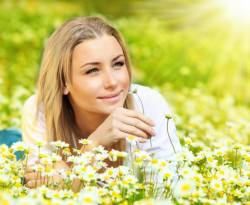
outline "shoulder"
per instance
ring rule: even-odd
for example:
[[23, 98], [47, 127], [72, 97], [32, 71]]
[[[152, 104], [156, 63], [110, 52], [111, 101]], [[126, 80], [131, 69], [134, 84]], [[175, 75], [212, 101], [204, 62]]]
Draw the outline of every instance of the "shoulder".
[[151, 143], [148, 142], [141, 145], [143, 150], [147, 150], [149, 152], [154, 152], [156, 158], [161, 158], [168, 159], [170, 155], [177, 151], [181, 149], [174, 122], [172, 118], [170, 120], [165, 117], [167, 114], [172, 116], [172, 112], [164, 96], [156, 89], [150, 88], [150, 87], [137, 84], [132, 84], [131, 89], [131, 93], [136, 88], [136, 92], [133, 96], [135, 100], [136, 104], [141, 112], [146, 116], [150, 118], [156, 123], [154, 128], [156, 132], [156, 136], [152, 137]]
[[131, 86], [131, 92], [135, 91], [133, 92], [135, 93], [142, 98], [149, 100], [154, 100], [152, 101], [159, 100], [164, 100], [164, 98], [161, 94], [159, 90], [156, 88], [152, 88], [148, 86], [141, 85], [139, 84], [133, 83]]
[[132, 83], [131, 86], [130, 90], [133, 92], [133, 91], [143, 96], [147, 96], [154, 95], [158, 93], [160, 93], [154, 89], [150, 88], [149, 86], [141, 85], [136, 83]]
[[21, 123], [21, 127], [23, 140], [29, 142], [33, 142], [39, 140], [44, 140], [44, 135], [46, 127], [45, 126], [45, 117], [43, 112], [39, 109], [39, 111], [37, 114], [37, 94], [30, 96], [25, 102], [22, 108]]
[[35, 94], [31, 96], [24, 102], [24, 104], [22, 108], [21, 115], [22, 113], [22, 121], [26, 123], [27, 122], [35, 122], [35, 119], [38, 119], [40, 123], [44, 124], [45, 118], [44, 113], [44, 109], [43, 111], [42, 106], [39, 106], [38, 115], [37, 117], [36, 113], [37, 115], [37, 94]]
[[170, 109], [168, 104], [165, 98], [160, 92], [157, 88], [153, 88], [146, 86], [134, 83], [132, 84], [131, 85], [131, 92], [133, 92], [134, 90], [135, 95], [134, 95], [136, 103], [138, 104], [143, 103], [143, 106], [144, 104], [146, 110], [157, 111], [155, 110], [160, 110], [166, 113], [170, 113]]
[[[32, 112], [36, 111], [37, 107], [37, 94], [34, 94], [32, 95], [24, 102], [23, 107], [23, 112], [25, 111], [29, 112], [28, 111], [30, 112], [32, 111]], [[39, 112], [44, 112], [43, 105], [40, 105], [39, 108]]]
[[23, 114], [25, 112], [30, 112], [35, 110], [36, 105], [37, 95], [35, 94], [31, 96], [24, 102], [24, 104], [22, 110]]
[[32, 95], [25, 101], [24, 105], [30, 105], [35, 103], [36, 101], [36, 99], [37, 97], [35, 93], [34, 95]]

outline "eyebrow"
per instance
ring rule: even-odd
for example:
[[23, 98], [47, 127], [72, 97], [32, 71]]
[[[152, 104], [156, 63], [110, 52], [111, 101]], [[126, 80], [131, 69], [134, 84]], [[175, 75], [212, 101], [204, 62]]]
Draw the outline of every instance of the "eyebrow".
[[[85, 64], [80, 66], [80, 68], [81, 68], [87, 65], [97, 65], [101, 63], [99, 62], [89, 62]], [[119, 54], [119, 55], [113, 58], [112, 61], [112, 62], [119, 58], [119, 57], [124, 56], [123, 54]]]

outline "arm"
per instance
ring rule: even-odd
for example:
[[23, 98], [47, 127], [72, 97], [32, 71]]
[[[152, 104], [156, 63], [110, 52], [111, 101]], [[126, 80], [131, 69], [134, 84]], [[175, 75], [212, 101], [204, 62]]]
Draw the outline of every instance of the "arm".
[[[136, 104], [140, 107], [144, 106], [144, 109], [140, 109], [144, 114], [154, 120], [156, 125], [155, 128], [156, 132], [156, 136], [151, 138], [151, 144], [150, 141], [144, 144], [139, 144], [139, 148], [154, 156], [151, 157], [167, 161], [170, 160], [174, 163], [169, 167], [172, 172], [175, 173], [173, 179], [174, 183], [178, 177], [176, 173], [176, 160], [175, 162], [176, 157], [175, 153], [179, 153], [182, 149], [176, 132], [176, 128], [173, 119], [167, 119], [165, 115], [172, 116], [171, 111], [164, 97], [157, 91], [147, 87], [138, 86], [138, 96], [134, 96], [137, 101]], [[147, 170], [147, 174], [150, 174], [150, 170]], [[160, 175], [156, 176], [160, 178]], [[138, 99], [140, 96], [141, 100]]]
[[[44, 116], [40, 112], [37, 121], [35, 117], [36, 111], [36, 97], [37, 96], [33, 95], [26, 101], [22, 109], [21, 122], [22, 139], [28, 146], [32, 147], [36, 147], [36, 143], [39, 142], [44, 142], [46, 143], [46, 147], [42, 148], [43, 152], [50, 153], [48, 146], [47, 140], [45, 136], [46, 129], [45, 124]], [[37, 159], [37, 152], [34, 152], [29, 155], [29, 159], [28, 164], [34, 164]]]
[[[46, 129], [44, 117], [43, 113], [40, 112], [37, 120], [35, 119], [36, 109], [36, 97], [37, 96], [33, 95], [26, 101], [22, 109], [21, 126], [22, 134], [22, 138], [24, 142], [28, 145], [35, 148], [35, 144], [40, 141], [45, 143], [48, 141], [45, 136]], [[37, 179], [37, 173], [34, 172], [30, 167], [31, 165], [36, 163], [38, 159], [38, 150], [35, 150], [33, 153], [29, 154], [28, 162], [28, 166], [25, 175], [25, 181], [27, 182], [26, 186], [30, 187], [28, 188], [33, 188], [42, 184], [39, 180], [35, 180]], [[69, 168], [67, 164], [63, 161], [59, 161], [54, 164], [54, 168], [57, 170], [64, 168], [67, 169]], [[42, 151], [46, 153], [51, 153], [51, 151], [49, 150], [48, 145], [45, 148], [41, 148]], [[55, 180], [59, 182], [59, 176], [55, 176]]]
[[180, 151], [181, 151], [181, 146], [176, 132], [176, 128], [172, 117], [170, 118], [166, 117], [166, 115], [168, 116], [172, 116], [172, 113], [169, 107], [169, 106], [164, 98], [159, 92], [155, 91], [155, 113], [157, 124], [157, 134], [155, 140], [157, 145], [159, 146], [158, 151], [156, 154], [156, 157], [161, 158], [166, 160], [170, 159], [174, 159], [176, 153]]
[[[178, 137], [177, 137], [175, 125], [173, 119], [166, 119], [165, 115], [172, 115], [170, 108], [165, 99], [159, 92], [148, 87], [142, 86], [138, 86], [138, 93], [135, 97], [137, 106], [144, 114], [154, 120], [156, 125], [155, 128], [156, 132], [156, 136], [151, 139], [152, 143], [148, 142], [144, 144], [140, 144], [140, 148], [150, 153], [154, 153], [154, 157], [160, 159], [168, 160], [175, 157], [175, 153], [181, 151], [181, 146]], [[141, 108], [143, 104], [143, 109]]]

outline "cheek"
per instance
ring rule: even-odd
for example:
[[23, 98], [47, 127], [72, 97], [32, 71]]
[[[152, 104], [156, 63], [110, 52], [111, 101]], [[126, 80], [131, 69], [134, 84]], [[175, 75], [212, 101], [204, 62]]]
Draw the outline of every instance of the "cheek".
[[71, 92], [75, 97], [84, 98], [90, 98], [95, 95], [98, 90], [98, 82], [97, 82], [94, 80], [90, 80], [79, 78], [75, 78], [74, 84], [72, 85], [71, 90], [73, 92]]
[[123, 75], [123, 78], [122, 78], [124, 86], [129, 87], [130, 83], [130, 80], [128, 71], [126, 70]]
[[100, 89], [99, 81], [93, 80], [89, 81], [88, 81], [80, 84], [79, 87], [79, 89], [80, 87], [79, 92], [83, 93], [81, 94], [85, 96], [82, 97], [87, 97], [92, 98], [90, 97], [95, 97], [97, 93]]
[[129, 78], [129, 74], [127, 68], [125, 69], [121, 72], [119, 74], [119, 80], [121, 83], [122, 81], [124, 85], [125, 84], [129, 83], [130, 79]]

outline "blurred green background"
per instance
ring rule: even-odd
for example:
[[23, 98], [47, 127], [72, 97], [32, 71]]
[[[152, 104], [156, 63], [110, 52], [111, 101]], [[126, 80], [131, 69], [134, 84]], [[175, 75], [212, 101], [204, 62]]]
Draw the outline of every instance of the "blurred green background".
[[39, 69], [40, 61], [44, 43], [53, 30], [70, 17], [90, 15], [100, 15], [105, 17], [120, 30], [124, 37], [128, 46], [133, 66], [134, 81], [160, 90], [172, 107], [180, 137], [187, 135], [198, 141], [206, 144], [225, 143], [225, 139], [231, 142], [238, 142], [250, 145], [250, 133], [249, 129], [250, 111], [249, 107], [250, 103], [250, 42], [250, 17], [246, 15], [242, 18], [238, 18], [242, 11], [228, 14], [228, 8], [218, 0], [144, 0], [129, 0], [125, 1], [119, 0], [88, 0], [55, 1], [43, 0], [0, 0], [0, 129], [11, 127], [20, 127], [20, 116], [22, 105], [27, 98], [35, 92], [35, 85]]

